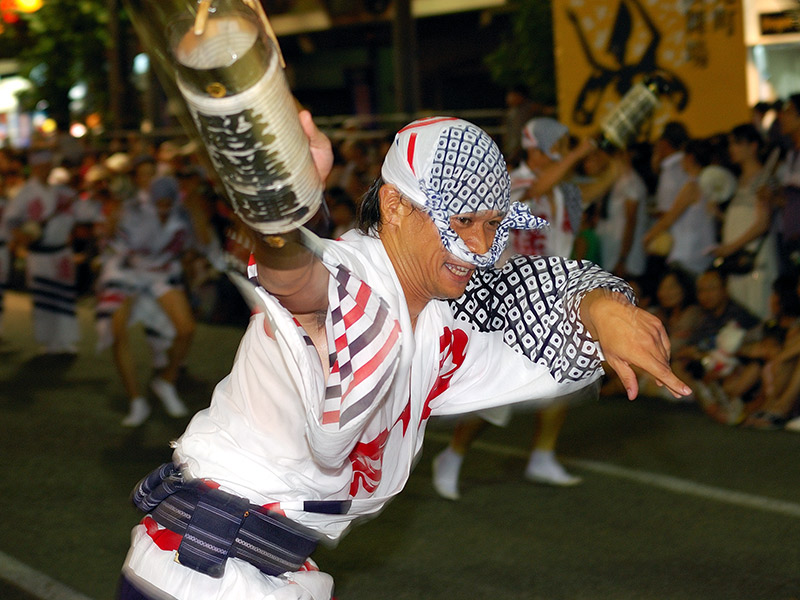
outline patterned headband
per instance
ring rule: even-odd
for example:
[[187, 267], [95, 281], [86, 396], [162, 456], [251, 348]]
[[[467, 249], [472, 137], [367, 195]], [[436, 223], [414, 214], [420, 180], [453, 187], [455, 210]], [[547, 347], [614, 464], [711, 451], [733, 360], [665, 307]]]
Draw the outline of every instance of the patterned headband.
[[[397, 187], [401, 193], [426, 210], [436, 225], [445, 248], [459, 259], [479, 267], [490, 267], [497, 261], [506, 245], [510, 229], [536, 229], [546, 226], [546, 222], [530, 214], [525, 206], [518, 202], [510, 203], [510, 180], [505, 162], [499, 149], [489, 135], [469, 122], [451, 117], [432, 117], [412, 122], [397, 133], [384, 161], [381, 173], [384, 181]], [[450, 218], [455, 215], [496, 209], [505, 215], [498, 228], [491, 248], [484, 254], [474, 254], [450, 226]]]

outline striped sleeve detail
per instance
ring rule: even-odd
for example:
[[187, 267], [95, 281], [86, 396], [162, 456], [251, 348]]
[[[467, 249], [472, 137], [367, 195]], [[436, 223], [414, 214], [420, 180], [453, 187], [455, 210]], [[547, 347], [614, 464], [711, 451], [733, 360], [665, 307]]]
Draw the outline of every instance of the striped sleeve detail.
[[[392, 375], [396, 369], [400, 353], [400, 324], [391, 314], [387, 304], [368, 284], [354, 276], [346, 267], [328, 265], [334, 281], [329, 289], [329, 308], [327, 322], [330, 366], [320, 418], [323, 428], [336, 431], [361, 416], [387, 393]], [[259, 288], [256, 264], [252, 256], [247, 269], [248, 279]], [[294, 322], [308, 348], [315, 345], [296, 318]]]
[[344, 267], [340, 265], [334, 271], [336, 284], [331, 296], [330, 325], [335, 350], [331, 355], [331, 366], [323, 412], [323, 426], [342, 427], [368, 410], [374, 401], [384, 395], [399, 356], [400, 325], [391, 315], [385, 302], [364, 282], [355, 277]]

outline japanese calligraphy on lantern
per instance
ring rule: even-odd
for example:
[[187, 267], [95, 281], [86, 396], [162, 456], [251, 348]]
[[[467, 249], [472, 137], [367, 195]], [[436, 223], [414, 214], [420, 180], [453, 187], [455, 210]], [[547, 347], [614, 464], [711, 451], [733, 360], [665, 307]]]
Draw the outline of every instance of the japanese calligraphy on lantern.
[[657, 74], [669, 83], [670, 92], [662, 97], [661, 106], [648, 127], [657, 134], [666, 121], [675, 119], [683, 121], [695, 137], [729, 130], [733, 126], [748, 120], [746, 76], [746, 48], [744, 42], [741, 0], [554, 0], [553, 5], [560, 118], [577, 134], [588, 135], [595, 133], [604, 117], [609, 114], [630, 86]]

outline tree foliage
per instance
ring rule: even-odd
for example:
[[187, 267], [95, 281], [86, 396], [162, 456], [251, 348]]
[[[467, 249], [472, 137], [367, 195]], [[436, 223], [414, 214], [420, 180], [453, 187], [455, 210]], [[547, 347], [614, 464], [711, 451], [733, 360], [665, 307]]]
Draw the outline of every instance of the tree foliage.
[[521, 84], [527, 86], [533, 99], [548, 105], [555, 104], [556, 96], [555, 73], [555, 61], [553, 47], [552, 9], [550, 0], [517, 0], [511, 18], [511, 28], [499, 47], [485, 58], [493, 78], [499, 85], [508, 88]]
[[[69, 91], [76, 82], [83, 82], [88, 87], [86, 111], [106, 113], [109, 102], [108, 61], [107, 49], [110, 43], [108, 25], [110, 16], [108, 0], [45, 0], [43, 7], [34, 13], [21, 15], [20, 22], [4, 30], [0, 36], [0, 57], [14, 57], [20, 62], [22, 75], [30, 79], [35, 88], [21, 98], [24, 109], [31, 110], [38, 100], [46, 99], [49, 104], [49, 112], [63, 128], [68, 124], [70, 115]], [[545, 104], [554, 104], [556, 95], [551, 12], [551, 0], [511, 0], [513, 8], [509, 31], [498, 48], [485, 59], [495, 82], [507, 88], [520, 84], [527, 85], [534, 99]]]
[[27, 40], [17, 55], [22, 75], [30, 79], [35, 88], [20, 99], [23, 103], [32, 104], [43, 98], [49, 103], [49, 113], [62, 127], [68, 124], [70, 113], [69, 91], [76, 82], [83, 82], [87, 87], [87, 111], [104, 110], [108, 103], [108, 88], [107, 47], [109, 42], [108, 25], [109, 14], [106, 0], [46, 0], [40, 10], [22, 16], [22, 32], [16, 32]]

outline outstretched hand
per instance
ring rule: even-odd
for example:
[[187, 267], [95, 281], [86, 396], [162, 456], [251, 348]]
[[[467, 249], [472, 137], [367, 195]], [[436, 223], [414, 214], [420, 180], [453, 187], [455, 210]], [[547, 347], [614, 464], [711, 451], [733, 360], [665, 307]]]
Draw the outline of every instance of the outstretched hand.
[[658, 318], [630, 303], [622, 294], [600, 289], [591, 292], [584, 297], [581, 304], [581, 319], [601, 348], [609, 365], [619, 376], [631, 400], [637, 396], [639, 390], [637, 376], [632, 367], [637, 367], [651, 374], [659, 384], [664, 386], [676, 397], [690, 395], [691, 389], [674, 374], [670, 367], [670, 344], [665, 328]]

